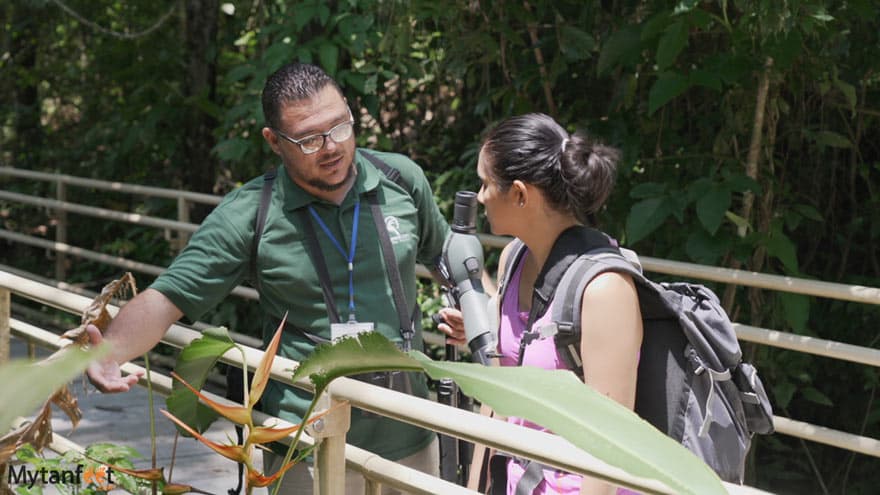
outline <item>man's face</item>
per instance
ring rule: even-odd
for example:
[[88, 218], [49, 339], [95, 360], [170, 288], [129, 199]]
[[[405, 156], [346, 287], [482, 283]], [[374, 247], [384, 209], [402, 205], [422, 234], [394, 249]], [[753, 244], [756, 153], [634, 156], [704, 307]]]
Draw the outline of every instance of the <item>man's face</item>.
[[[356, 171], [354, 164], [355, 142], [353, 133], [349, 138], [337, 143], [329, 136], [325, 136], [323, 145], [317, 152], [306, 154], [299, 145], [291, 142], [278, 135], [274, 130], [267, 127], [263, 129], [262, 134], [274, 152], [280, 156], [292, 180], [309, 193], [317, 197], [339, 203], [345, 195], [353, 182]], [[276, 130], [297, 141], [312, 135], [326, 133], [340, 124], [350, 122], [351, 113], [344, 99], [332, 85], [328, 85], [310, 98], [285, 104], [280, 110], [280, 128]]]

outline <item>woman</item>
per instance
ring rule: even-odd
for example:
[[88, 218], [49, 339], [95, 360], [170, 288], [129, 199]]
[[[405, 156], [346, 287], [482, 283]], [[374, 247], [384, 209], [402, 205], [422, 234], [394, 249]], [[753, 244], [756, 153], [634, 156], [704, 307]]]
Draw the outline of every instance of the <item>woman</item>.
[[[477, 169], [482, 183], [477, 200], [484, 205], [493, 235], [513, 235], [525, 243], [527, 250], [516, 265], [500, 307], [499, 349], [501, 365], [514, 366], [518, 363], [550, 369], [567, 369], [551, 338], [534, 340], [520, 350], [521, 338], [526, 329], [535, 283], [556, 241], [565, 230], [587, 226], [590, 217], [604, 204], [612, 189], [619, 154], [617, 150], [598, 143], [581, 132], [571, 135], [548, 115], [528, 114], [506, 120], [488, 134], [480, 151]], [[629, 275], [607, 272], [595, 278], [584, 291], [581, 319], [582, 331], [580, 347], [585, 383], [630, 409], [634, 407], [638, 358], [642, 337], [642, 326], [636, 289]], [[544, 468], [544, 477], [533, 494], [614, 494], [615, 488], [603, 481]], [[524, 471], [521, 461], [511, 459], [507, 465], [507, 493], [512, 495]], [[535, 320], [534, 329], [550, 319], [552, 300], [546, 311]], [[501, 254], [498, 279], [503, 280], [502, 270], [510, 253], [509, 245]], [[509, 422], [540, 428], [519, 418], [508, 418]]]

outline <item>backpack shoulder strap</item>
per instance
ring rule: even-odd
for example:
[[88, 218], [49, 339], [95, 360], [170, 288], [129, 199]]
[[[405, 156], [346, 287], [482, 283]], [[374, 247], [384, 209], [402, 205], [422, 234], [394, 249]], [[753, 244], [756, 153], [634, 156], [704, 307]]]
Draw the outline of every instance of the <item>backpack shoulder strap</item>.
[[553, 335], [559, 355], [566, 363], [567, 367], [576, 373], [579, 377], [583, 377], [583, 365], [580, 357], [581, 323], [581, 314], [583, 295], [588, 284], [600, 274], [608, 272], [616, 272], [630, 275], [637, 284], [646, 283], [640, 267], [622, 253], [605, 250], [583, 254], [576, 259], [562, 277], [556, 289], [552, 311], [551, 323], [536, 330], [543, 336]]
[[503, 274], [498, 286], [496, 294], [499, 302], [499, 307], [515, 270], [526, 251], [526, 246], [520, 239], [514, 238], [510, 244], [511, 248], [505, 261], [504, 270]]
[[383, 160], [371, 152], [362, 149], [358, 149], [358, 152], [370, 162], [390, 180], [396, 184], [402, 186], [412, 197], [412, 186], [404, 181], [399, 170], [391, 166]]
[[249, 271], [250, 279], [259, 293], [260, 287], [259, 276], [257, 270], [257, 263], [260, 240], [264, 229], [269, 207], [271, 203], [272, 192], [275, 180], [277, 176], [277, 169], [273, 167], [264, 174], [261, 192], [260, 199], [255, 220], [254, 233], [252, 244], [251, 254], [249, 262]]

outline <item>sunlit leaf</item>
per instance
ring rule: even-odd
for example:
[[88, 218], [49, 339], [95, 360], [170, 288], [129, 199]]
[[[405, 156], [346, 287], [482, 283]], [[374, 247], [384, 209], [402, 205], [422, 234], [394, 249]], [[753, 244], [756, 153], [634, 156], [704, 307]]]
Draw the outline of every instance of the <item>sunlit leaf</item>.
[[54, 355], [52, 359], [34, 363], [16, 360], [0, 365], [0, 381], [3, 385], [0, 389], [0, 431], [7, 431], [16, 417], [30, 415], [36, 407], [48, 399], [56, 390], [86, 369], [89, 363], [109, 353], [109, 346], [103, 345], [87, 351], [72, 346]]
[[[225, 328], [208, 328], [203, 331], [201, 337], [194, 340], [181, 350], [175, 365], [175, 372], [187, 383], [197, 389], [201, 389], [209, 373], [214, 367], [221, 356], [234, 347], [234, 343]], [[216, 420], [217, 414], [206, 406], [200, 403], [196, 395], [179, 382], [175, 381], [172, 386], [173, 392], [166, 400], [167, 407], [176, 417], [197, 431], [203, 432]]]
[[406, 371], [422, 369], [435, 379], [452, 378], [466, 394], [491, 407], [501, 415], [521, 417], [550, 429], [596, 457], [635, 475], [661, 480], [678, 493], [707, 494], [726, 493], [717, 476], [708, 466], [679, 444], [660, 432], [629, 410], [587, 386], [569, 371], [547, 370], [531, 367], [488, 367], [477, 364], [456, 362], [436, 362], [419, 352], [403, 353], [379, 333], [369, 333], [345, 339], [334, 345], [320, 345], [314, 354], [301, 363], [294, 376], [294, 380], [307, 376], [312, 378], [317, 390], [326, 387], [329, 380], [342, 375], [396, 369]]

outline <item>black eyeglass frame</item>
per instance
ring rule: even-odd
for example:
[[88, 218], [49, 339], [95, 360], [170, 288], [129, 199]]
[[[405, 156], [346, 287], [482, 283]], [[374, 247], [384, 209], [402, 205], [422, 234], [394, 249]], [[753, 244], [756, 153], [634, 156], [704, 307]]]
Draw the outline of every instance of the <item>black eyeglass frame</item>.
[[[322, 149], [326, 143], [328, 137], [338, 144], [343, 142], [352, 137], [354, 128], [354, 119], [350, 116], [350, 120], [338, 124], [326, 132], [322, 133], [317, 133], [306, 136], [298, 140], [291, 137], [276, 128], [271, 128], [276, 135], [290, 142], [299, 146], [303, 154], [307, 155], [316, 153]], [[317, 137], [321, 137], [320, 145], [313, 149], [308, 147], [307, 149], [303, 142]], [[347, 126], [350, 128], [347, 133], [346, 137], [342, 139], [337, 139], [332, 135]]]

